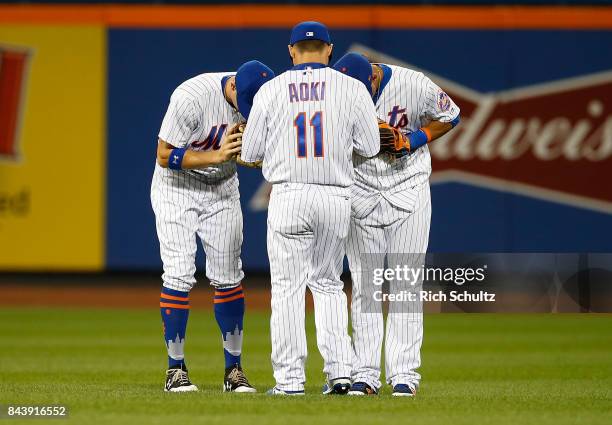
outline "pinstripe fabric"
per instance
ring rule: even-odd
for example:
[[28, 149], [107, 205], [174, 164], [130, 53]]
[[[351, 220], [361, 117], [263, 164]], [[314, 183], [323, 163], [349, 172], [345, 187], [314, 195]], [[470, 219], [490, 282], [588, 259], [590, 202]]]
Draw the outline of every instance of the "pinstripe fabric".
[[[267, 238], [272, 284], [272, 312], [271, 319], [272, 361], [277, 388], [286, 391], [300, 391], [304, 389], [305, 377], [304, 367], [307, 351], [304, 323], [304, 299], [306, 287], [313, 293], [318, 348], [324, 360], [324, 372], [328, 379], [350, 376], [352, 365], [352, 349], [348, 332], [347, 301], [340, 278], [351, 209], [350, 190], [354, 177], [352, 155], [355, 150], [365, 156], [375, 155], [380, 147], [375, 109], [367, 91], [361, 83], [329, 68], [307, 68], [287, 71], [264, 85], [256, 95], [244, 136], [241, 157], [248, 162], [263, 159], [263, 175], [273, 185], [268, 212], [268, 231]], [[313, 139], [317, 130], [310, 117], [321, 117], [322, 154], [317, 156]], [[295, 121], [301, 113], [307, 128], [304, 143], [306, 153], [300, 156], [299, 144], [300, 134]], [[291, 85], [302, 92], [299, 97], [290, 95]]]
[[[195, 258], [197, 247], [196, 238], [200, 238], [206, 254], [206, 274], [212, 285], [219, 287], [232, 287], [238, 285], [244, 276], [240, 258], [243, 225], [235, 163], [231, 161], [221, 165], [195, 170], [170, 170], [156, 165], [151, 188], [151, 200], [156, 219], [157, 232], [160, 243], [160, 252], [164, 267], [163, 282], [166, 287], [182, 291], [189, 291], [195, 283]], [[221, 87], [221, 79], [230, 73], [200, 74], [182, 83], [173, 93], [159, 133], [161, 139], [177, 147], [185, 147], [192, 150], [206, 150], [217, 149], [221, 138], [220, 129], [228, 129], [242, 118], [225, 100]]]
[[[391, 159], [383, 154], [372, 158], [365, 158], [355, 155], [354, 160], [356, 181], [352, 191], [355, 201], [354, 209], [359, 216], [364, 216], [373, 209], [382, 196], [396, 207], [406, 210], [415, 202], [409, 188], [428, 182], [431, 171], [431, 160], [428, 147], [424, 146], [411, 154], [399, 159]], [[376, 103], [377, 114], [379, 118], [388, 122], [393, 118], [391, 113], [396, 105], [399, 110], [405, 109], [406, 121], [401, 120], [403, 113], [395, 117], [395, 125], [406, 123], [398, 128], [405, 132], [414, 131], [434, 120], [449, 122], [459, 115], [459, 109], [452, 101], [447, 111], [439, 109], [437, 99], [441, 89], [422, 73], [396, 66], [389, 65], [392, 71], [392, 77], [382, 92]]]
[[164, 268], [162, 277], [165, 287], [181, 291], [189, 291], [195, 283], [195, 258], [197, 247], [196, 237], [200, 237], [206, 256], [206, 275], [214, 287], [232, 287], [238, 285], [244, 277], [240, 258], [243, 224], [238, 191], [238, 180], [235, 174], [223, 181], [212, 184], [203, 182], [201, 178], [180, 172], [169, 174], [163, 173], [164, 169], [156, 165], [151, 191], [151, 200], [156, 218], [157, 233], [160, 243], [160, 252]]
[[[224, 76], [234, 74], [233, 73], [213, 73], [201, 74], [186, 81], [177, 87], [173, 93], [159, 133], [159, 138], [178, 148], [187, 148], [197, 151], [214, 149], [211, 143], [203, 143], [209, 135], [212, 128], [216, 126], [218, 132], [220, 125], [227, 124], [228, 129], [241, 120], [241, 115], [227, 103], [221, 90], [221, 81]], [[196, 176], [208, 181], [217, 181], [228, 177], [237, 171], [235, 162], [230, 161], [223, 164], [202, 169], [183, 171], [182, 172]], [[164, 168], [160, 173], [170, 175], [177, 171]]]
[[[414, 189], [416, 195], [413, 212], [408, 212], [397, 209], [385, 199], [381, 200], [370, 214], [364, 218], [351, 220], [347, 251], [353, 286], [351, 312], [355, 357], [352, 377], [356, 381], [363, 381], [376, 388], [380, 388], [380, 358], [384, 333], [383, 316], [381, 310], [369, 311], [361, 308], [367, 301], [362, 299], [363, 285], [372, 285], [372, 282], [362, 282], [362, 273], [366, 272], [365, 267], [374, 268], [392, 268], [401, 256], [388, 255], [386, 264], [384, 256], [370, 256], [366, 266], [363, 262], [362, 253], [423, 253], [427, 250], [431, 210], [429, 184], [424, 184]], [[418, 385], [420, 376], [416, 371], [420, 364], [420, 350], [422, 339], [422, 313], [420, 303], [397, 302], [391, 303], [387, 320], [385, 350], [386, 380], [393, 384], [410, 382]], [[391, 282], [391, 291], [398, 291], [402, 290]]]
[[[353, 213], [348, 240], [347, 252], [353, 284], [353, 295], [351, 307], [355, 361], [352, 378], [356, 381], [363, 381], [376, 388], [380, 387], [380, 357], [385, 333], [385, 361], [387, 382], [393, 385], [400, 383], [419, 385], [420, 377], [416, 370], [420, 365], [420, 351], [423, 330], [421, 304], [405, 302], [391, 303], [385, 331], [382, 310], [377, 308], [374, 312], [363, 312], [362, 307], [366, 302], [363, 298], [364, 286], [373, 282], [361, 282], [364, 268], [392, 268], [395, 262], [403, 257], [391, 254], [425, 253], [427, 249], [431, 214], [429, 179], [431, 172], [431, 162], [428, 146], [400, 159], [392, 159], [384, 155], [379, 155], [373, 158], [365, 158], [355, 155], [356, 184], [352, 187], [353, 201]], [[378, 117], [398, 127], [405, 132], [414, 131], [434, 120], [449, 122], [459, 115], [459, 108], [449, 99], [450, 105], [439, 105], [441, 89], [422, 73], [399, 67], [389, 65], [393, 75], [375, 103]], [[363, 263], [363, 255], [368, 253], [384, 255], [369, 256], [367, 264]], [[402, 290], [397, 283], [391, 282], [391, 291]]]
[[306, 286], [310, 289], [314, 301], [318, 348], [324, 360], [324, 372], [329, 379], [350, 376], [352, 365], [352, 351], [350, 339], [347, 332], [348, 322], [347, 300], [340, 277], [350, 214], [350, 193], [348, 189], [329, 186], [285, 183], [273, 186], [269, 208], [267, 237], [272, 279], [272, 314], [271, 319], [272, 361], [278, 389], [296, 391], [304, 389], [305, 377], [304, 368], [307, 352], [304, 318], [304, 299]]
[[[367, 90], [360, 82], [330, 68], [288, 71], [265, 83], [256, 95], [243, 138], [241, 158], [248, 163], [264, 159], [262, 171], [266, 180], [273, 184], [288, 182], [319, 184], [347, 187], [353, 184], [354, 174], [352, 155], [354, 151], [370, 158], [379, 152], [380, 144], [374, 109]], [[306, 157], [297, 156], [296, 128], [294, 121], [299, 113], [304, 113], [308, 122], [318, 111], [322, 111], [323, 157], [315, 156], [313, 146], [313, 128], [307, 123], [306, 140]], [[319, 91], [325, 82], [323, 99], [313, 101], [291, 101], [288, 87], [292, 84], [299, 89], [303, 83], [310, 90], [311, 84], [319, 82]]]

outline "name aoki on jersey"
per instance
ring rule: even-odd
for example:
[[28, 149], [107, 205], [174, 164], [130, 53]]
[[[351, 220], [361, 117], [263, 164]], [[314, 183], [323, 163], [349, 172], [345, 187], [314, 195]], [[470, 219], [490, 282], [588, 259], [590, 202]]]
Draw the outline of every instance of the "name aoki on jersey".
[[325, 100], [325, 91], [326, 85], [325, 81], [321, 82], [316, 82], [304, 83], [300, 83], [298, 88], [295, 83], [288, 84], [289, 98], [291, 103], [295, 102], [314, 101], [321, 101]]

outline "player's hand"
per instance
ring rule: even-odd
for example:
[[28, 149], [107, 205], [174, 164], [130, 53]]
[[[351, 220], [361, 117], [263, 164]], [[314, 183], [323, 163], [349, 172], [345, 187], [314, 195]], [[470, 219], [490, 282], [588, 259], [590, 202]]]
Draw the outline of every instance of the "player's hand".
[[243, 133], [235, 133], [233, 134], [227, 135], [223, 138], [220, 149], [217, 151], [217, 163], [221, 163], [233, 160], [240, 154], [242, 142], [241, 138]]

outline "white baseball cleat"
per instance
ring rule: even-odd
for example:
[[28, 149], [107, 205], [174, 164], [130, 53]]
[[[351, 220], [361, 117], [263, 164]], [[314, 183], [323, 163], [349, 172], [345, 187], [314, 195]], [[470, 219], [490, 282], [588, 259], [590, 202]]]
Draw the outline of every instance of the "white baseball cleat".
[[305, 395], [305, 393], [302, 389], [302, 391], [291, 391], [278, 389], [277, 387], [273, 387], [273, 388], [267, 391], [266, 394], [269, 395], [276, 395], [297, 396], [301, 396]]

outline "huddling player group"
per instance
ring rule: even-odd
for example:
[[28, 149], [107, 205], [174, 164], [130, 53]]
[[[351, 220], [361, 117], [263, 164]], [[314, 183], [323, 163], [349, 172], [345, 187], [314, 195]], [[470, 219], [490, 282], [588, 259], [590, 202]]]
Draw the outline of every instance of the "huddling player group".
[[[241, 366], [244, 310], [243, 274], [240, 256], [243, 225], [235, 164], [261, 167], [264, 178], [272, 184], [267, 223], [267, 243], [271, 277], [271, 357], [276, 385], [267, 392], [273, 395], [304, 395], [307, 349], [305, 329], [305, 292], [308, 287], [314, 299], [317, 344], [324, 361], [325, 394], [376, 395], [381, 387], [380, 361], [384, 338], [385, 377], [395, 396], [415, 396], [419, 383], [420, 351], [423, 331], [421, 309], [390, 305], [385, 326], [382, 310], [365, 308], [368, 282], [362, 279], [365, 270], [392, 266], [392, 253], [423, 253], [427, 250], [431, 211], [429, 181], [431, 162], [427, 144], [451, 130], [459, 121], [459, 109], [446, 93], [420, 72], [381, 63], [371, 64], [364, 56], [350, 52], [329, 67], [333, 45], [326, 26], [317, 22], [303, 22], [293, 27], [288, 48], [294, 66], [278, 76], [260, 61], [245, 62], [235, 73], [206, 73], [187, 80], [174, 91], [160, 131], [151, 195], [164, 270], [160, 306], [168, 357], [165, 390], [175, 392], [198, 390], [189, 380], [184, 354], [190, 291], [195, 283], [197, 237], [201, 240], [206, 256], [206, 275], [214, 289], [214, 313], [221, 332], [225, 362], [224, 392], [255, 393]], [[380, 121], [400, 131], [402, 142], [393, 152], [381, 151]], [[352, 340], [348, 333], [348, 306], [340, 275], [347, 255], [352, 279], [351, 321]]]

